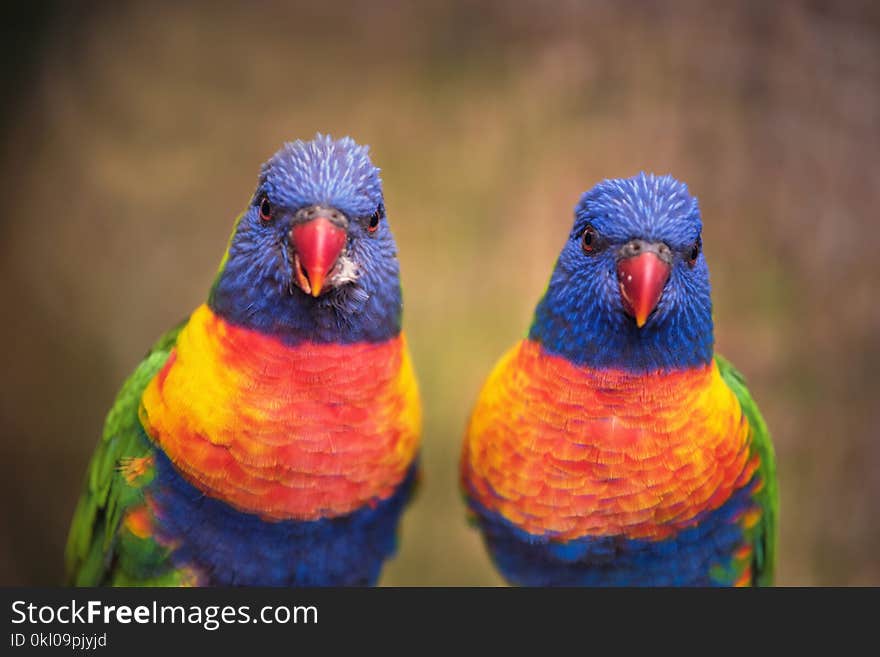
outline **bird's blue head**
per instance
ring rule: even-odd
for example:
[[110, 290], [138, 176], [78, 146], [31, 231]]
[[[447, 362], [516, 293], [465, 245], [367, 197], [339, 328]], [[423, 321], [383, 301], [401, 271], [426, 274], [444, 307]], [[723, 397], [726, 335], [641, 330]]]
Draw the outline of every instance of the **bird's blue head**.
[[396, 247], [386, 215], [379, 170], [370, 162], [368, 147], [360, 146], [348, 137], [338, 140], [318, 134], [313, 141], [287, 143], [263, 165], [256, 190], [246, 211], [238, 219], [208, 301], [215, 312], [232, 323], [278, 337], [288, 343], [381, 341], [399, 334], [401, 318], [401, 295]]
[[561, 253], [544, 297], [537, 306], [529, 337], [542, 344], [544, 348], [575, 363], [601, 369], [619, 369], [639, 373], [680, 369], [709, 363], [713, 353], [713, 330], [708, 269], [702, 250], [701, 232], [702, 226], [698, 204], [685, 185], [670, 176], [656, 176], [643, 173], [631, 178], [604, 181], [583, 195], [576, 208], [573, 228]]

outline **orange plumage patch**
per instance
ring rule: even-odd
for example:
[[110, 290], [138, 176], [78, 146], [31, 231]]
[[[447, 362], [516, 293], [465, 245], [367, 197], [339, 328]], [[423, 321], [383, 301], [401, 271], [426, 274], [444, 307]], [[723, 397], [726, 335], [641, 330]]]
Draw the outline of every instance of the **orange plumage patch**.
[[580, 367], [544, 351], [539, 345], [526, 339], [504, 356], [484, 386], [470, 421], [462, 457], [463, 485], [481, 504], [531, 533], [569, 540], [587, 536], [621, 535], [631, 539], [661, 540], [694, 523], [699, 514], [719, 508], [733, 492], [747, 484], [759, 463], [750, 453], [749, 426], [732, 391], [725, 385], [715, 365], [685, 371], [644, 375]]
[[739, 548], [734, 554], [734, 559], [741, 561], [746, 561], [750, 560], [754, 550], [751, 545], [747, 544]]
[[762, 514], [761, 509], [756, 507], [747, 511], [743, 516], [741, 520], [742, 527], [745, 529], [750, 529], [754, 527], [760, 519]]
[[153, 521], [152, 516], [149, 510], [146, 506], [142, 505], [133, 507], [126, 515], [124, 521], [125, 528], [135, 536], [139, 538], [144, 539], [152, 535], [153, 531]]
[[734, 586], [740, 588], [747, 587], [751, 586], [752, 580], [752, 573], [750, 568], [745, 568], [743, 572], [739, 578], [734, 582]]
[[121, 459], [119, 463], [119, 469], [127, 484], [134, 485], [136, 480], [148, 473], [154, 467], [154, 461], [151, 455], [144, 457], [131, 457]]
[[418, 391], [403, 336], [385, 342], [342, 345], [304, 343], [292, 348], [273, 338], [226, 323], [204, 305], [197, 309], [180, 335], [172, 357], [147, 388], [142, 398], [141, 421], [150, 437], [161, 446], [184, 476], [195, 486], [237, 508], [270, 519], [310, 520], [346, 514], [362, 505], [389, 497], [404, 477], [418, 449], [421, 414]]

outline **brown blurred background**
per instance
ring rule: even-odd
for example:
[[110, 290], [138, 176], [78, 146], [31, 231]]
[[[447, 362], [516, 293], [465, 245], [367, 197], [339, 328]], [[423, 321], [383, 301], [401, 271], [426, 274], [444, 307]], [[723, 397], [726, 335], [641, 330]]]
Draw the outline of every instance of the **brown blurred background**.
[[880, 308], [874, 297], [880, 249], [880, 12], [876, 3], [535, 2], [523, 2], [170, 4], [149, 2], [41, 4], [6, 15], [3, 28], [2, 185], [4, 204], [0, 272], [3, 377], [0, 383], [0, 584], [51, 584], [61, 581], [63, 545], [83, 473], [116, 390], [154, 339], [205, 299], [234, 218], [252, 194], [260, 164], [285, 140], [310, 137], [319, 130], [369, 143], [385, 182], [389, 215], [401, 250], [406, 324], [426, 403], [424, 487], [404, 519], [400, 555], [385, 570], [383, 584], [464, 585], [499, 584], [476, 533], [466, 525], [456, 482], [457, 451], [470, 405], [496, 357], [524, 332], [568, 230], [578, 194], [601, 179], [652, 171], [681, 177], [701, 200], [714, 292], [718, 347], [742, 369], [776, 439], [782, 496], [779, 584], [880, 584], [880, 456], [878, 391]]

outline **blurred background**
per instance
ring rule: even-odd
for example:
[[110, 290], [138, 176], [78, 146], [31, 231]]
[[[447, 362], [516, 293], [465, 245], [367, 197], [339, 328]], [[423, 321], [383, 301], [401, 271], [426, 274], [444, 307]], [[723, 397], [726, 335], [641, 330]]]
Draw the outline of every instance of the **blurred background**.
[[424, 447], [425, 480], [419, 497], [404, 518], [400, 552], [382, 575], [386, 585], [493, 585], [501, 583], [465, 517], [456, 482], [458, 450], [470, 406], [495, 359], [524, 332], [572, 221], [572, 208], [582, 191], [604, 178], [667, 171], [687, 182], [701, 204], [714, 291], [717, 347], [742, 369], [775, 437], [782, 499], [779, 583], [787, 585], [880, 585], [880, 457], [878, 389], [880, 307], [875, 298], [880, 248], [880, 4], [867, 2], [353, 2], [323, 2], [300, 3], [36, 3], [7, 12], [3, 26], [0, 183], [6, 208], [0, 227], [0, 283], [3, 377], [0, 383], [0, 585], [60, 583], [63, 546], [85, 468], [117, 390], [153, 340], [205, 299], [235, 217], [250, 199], [260, 166], [284, 141], [326, 132], [368, 143], [384, 178], [389, 216], [401, 251], [406, 325], [426, 404]]

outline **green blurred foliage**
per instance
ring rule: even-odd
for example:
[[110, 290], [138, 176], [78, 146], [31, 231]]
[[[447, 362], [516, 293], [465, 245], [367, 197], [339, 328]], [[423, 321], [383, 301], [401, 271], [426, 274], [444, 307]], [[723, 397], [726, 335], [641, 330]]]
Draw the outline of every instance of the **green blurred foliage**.
[[143, 2], [52, 7], [32, 20], [10, 21], [5, 102], [0, 183], [6, 204], [0, 256], [5, 374], [0, 391], [0, 584], [46, 584], [60, 581], [63, 544], [85, 467], [115, 392], [154, 339], [205, 299], [234, 218], [252, 194], [259, 166], [283, 141], [325, 132], [371, 144], [374, 160], [383, 170], [389, 214], [400, 247], [405, 293], [405, 323], [425, 399], [424, 480], [419, 497], [404, 518], [399, 555], [385, 570], [384, 585], [499, 584], [476, 533], [467, 524], [457, 485], [457, 457], [471, 403], [496, 358], [524, 332], [570, 226], [573, 205], [584, 190], [603, 178], [652, 171], [685, 179], [702, 204], [706, 253], [712, 270], [718, 347], [743, 371], [776, 439], [782, 493], [780, 584], [880, 584], [880, 443], [877, 432], [880, 307], [873, 298], [879, 272], [880, 13], [875, 3], [532, 2], [161, 4]]

